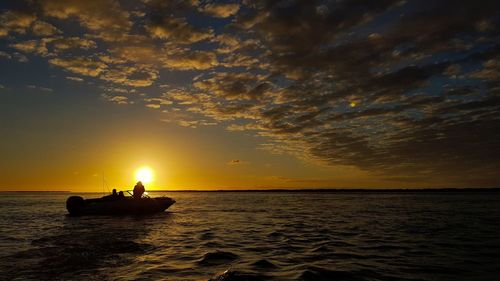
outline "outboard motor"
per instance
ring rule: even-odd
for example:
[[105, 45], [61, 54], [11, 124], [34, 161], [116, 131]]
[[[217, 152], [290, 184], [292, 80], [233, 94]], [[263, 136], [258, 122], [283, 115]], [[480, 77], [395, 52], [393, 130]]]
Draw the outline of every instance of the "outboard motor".
[[71, 196], [67, 199], [66, 203], [66, 207], [70, 215], [75, 216], [81, 215], [85, 206], [85, 202], [83, 198], [80, 196]]

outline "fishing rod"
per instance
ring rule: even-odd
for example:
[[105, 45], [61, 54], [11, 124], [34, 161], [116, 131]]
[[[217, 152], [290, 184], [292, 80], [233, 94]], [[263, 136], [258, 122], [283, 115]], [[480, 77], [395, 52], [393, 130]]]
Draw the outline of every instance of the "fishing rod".
[[106, 186], [106, 190], [107, 190], [109, 194], [110, 192], [109, 187], [106, 180], [105, 181], [104, 172], [102, 172], [102, 192], [104, 197], [104, 186]]

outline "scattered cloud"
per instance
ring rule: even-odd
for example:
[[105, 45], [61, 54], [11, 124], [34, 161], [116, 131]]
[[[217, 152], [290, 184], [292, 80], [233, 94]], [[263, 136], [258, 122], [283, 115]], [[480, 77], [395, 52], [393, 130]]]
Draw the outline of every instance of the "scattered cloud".
[[44, 41], [40, 40], [30, 40], [28, 41], [20, 42], [9, 45], [13, 48], [25, 53], [33, 53], [38, 55], [45, 56], [48, 54], [48, 49], [47, 49]]
[[[140, 105], [161, 110], [163, 121], [193, 128], [218, 124], [230, 131], [254, 134], [264, 141], [259, 148], [275, 153], [291, 154], [305, 161], [328, 167], [353, 167], [387, 179], [460, 184], [479, 182], [500, 183], [496, 172], [500, 167], [498, 148], [500, 107], [498, 9], [497, 1], [456, 2], [439, 0], [425, 6], [412, 1], [389, 0], [377, 1], [247, 1], [229, 4], [193, 1], [140, 1], [133, 5], [114, 0], [70, 1], [45, 0], [39, 3], [40, 11], [6, 11], [0, 14], [0, 35], [9, 48], [0, 52], [0, 58], [27, 61], [26, 55], [45, 58], [50, 64], [74, 74], [99, 78], [104, 100], [119, 104], [132, 104], [131, 95], [141, 88]], [[64, 23], [73, 22], [80, 26], [78, 33], [66, 31]], [[68, 80], [83, 81], [81, 77], [67, 76]], [[209, 18], [201, 25], [196, 17]]]
[[109, 38], [105, 35], [116, 33], [125, 32], [133, 25], [129, 18], [130, 14], [120, 6], [119, 2], [114, 0], [90, 0], [86, 1], [72, 0], [65, 1], [51, 0], [45, 0], [40, 3], [44, 13], [47, 16], [63, 20], [76, 18], [81, 25], [92, 31], [96, 32], [102, 36], [102, 38]]
[[227, 162], [227, 165], [231, 166], [235, 166], [248, 165], [249, 163], [249, 162], [238, 159], [234, 159]]
[[185, 50], [181, 51], [177, 50], [171, 53], [164, 59], [164, 63], [166, 67], [181, 70], [192, 70], [190, 69], [203, 70], [209, 69], [218, 65], [216, 54], [212, 52], [204, 51], [187, 51]]
[[27, 89], [28, 88], [32, 90], [37, 90], [41, 92], [53, 92], [53, 89], [51, 88], [41, 86], [33, 85], [27, 85]]
[[[468, 88], [460, 98], [448, 95], [450, 88], [439, 90], [431, 81], [453, 70], [453, 79], [460, 79], [461, 64], [484, 61], [480, 68], [469, 75], [483, 81], [497, 81], [498, 66], [493, 62], [499, 47], [494, 47], [486, 51], [480, 47], [472, 54], [458, 58], [450, 55], [458, 51], [472, 50], [455, 43], [461, 40], [460, 35], [451, 30], [466, 30], [468, 35], [483, 40], [487, 29], [466, 29], [470, 24], [494, 16], [489, 5], [467, 4], [474, 14], [463, 15], [456, 10], [449, 10], [447, 0], [434, 5], [431, 15], [417, 9], [405, 17], [393, 19], [401, 22], [383, 33], [372, 32], [362, 36], [347, 38], [344, 34], [355, 31], [386, 11], [408, 8], [394, 1], [372, 3], [364, 2], [365, 15], [358, 14], [358, 5], [346, 0], [335, 7], [322, 6], [320, 10], [311, 3], [289, 3], [286, 8], [279, 5], [255, 5], [252, 11], [238, 15], [237, 22], [242, 29], [253, 28], [261, 47], [270, 50], [257, 60], [270, 62], [270, 64], [247, 63], [255, 68], [270, 70], [272, 75], [260, 78], [256, 75], [218, 72], [194, 81], [193, 86], [198, 90], [224, 100], [214, 108], [196, 111], [212, 117], [223, 112], [236, 120], [249, 116], [250, 123], [231, 124], [226, 128], [231, 131], [253, 131], [272, 140], [263, 146], [268, 150], [279, 153], [290, 153], [304, 160], [328, 166], [352, 166], [381, 175], [399, 174], [418, 180], [462, 183], [466, 181], [473, 182], [479, 178], [475, 173], [491, 178], [498, 167], [497, 155], [489, 157], [480, 153], [495, 150], [492, 140], [498, 138], [492, 131], [500, 109], [494, 97], [498, 92], [498, 83], [489, 82], [490, 93], [485, 95], [475, 89], [479, 84]], [[234, 52], [225, 59], [227, 67], [244, 65], [228, 58], [244, 58], [248, 53], [235, 47], [237, 41], [222, 37], [217, 37], [225, 48]], [[451, 54], [436, 64], [433, 57], [447, 52]], [[468, 133], [474, 126], [476, 135], [472, 138]], [[237, 111], [226, 110], [233, 104]], [[474, 172], [466, 163], [474, 163]], [[418, 47], [412, 42], [415, 37], [419, 43]], [[287, 83], [276, 83], [283, 78]], [[249, 59], [257, 57], [254, 51]], [[499, 42], [489, 41], [490, 46]], [[244, 105], [251, 100], [252, 106]], [[487, 163], [479, 164], [487, 158]]]
[[42, 21], [38, 20], [33, 23], [33, 24], [31, 28], [34, 35], [39, 36], [50, 36], [62, 33], [59, 29], [49, 23]]
[[73, 57], [75, 58], [64, 59], [58, 58], [50, 59], [49, 62], [50, 64], [61, 67], [71, 72], [87, 76], [95, 77], [107, 69], [107, 65], [102, 62], [88, 58], [82, 57]]
[[197, 89], [203, 90], [221, 97], [223, 97], [228, 100], [236, 99], [253, 100], [263, 97], [272, 86], [271, 82], [262, 81], [262, 77], [257, 76], [247, 72], [235, 73], [237, 72], [220, 72], [215, 74], [211, 77], [203, 80], [197, 81], [193, 84]]
[[105, 100], [109, 102], [110, 102], [122, 105], [126, 104], [130, 104], [132, 102], [130, 102], [128, 97], [120, 95], [116, 95], [102, 94], [101, 97]]
[[240, 7], [239, 4], [219, 4], [211, 3], [213, 4], [208, 4], [203, 7], [202, 11], [215, 17], [224, 18], [231, 17], [229, 16], [234, 16], [238, 11]]
[[12, 56], [6, 52], [2, 51], [0, 51], [0, 58], [5, 59], [12, 59]]
[[160, 105], [158, 104], [146, 104], [145, 106], [152, 109], [159, 109], [160, 107]]
[[6, 36], [12, 33], [16, 33], [25, 34], [27, 30], [36, 19], [35, 15], [28, 13], [16, 11], [6, 11], [0, 15], [0, 37]]
[[84, 80], [83, 78], [72, 76], [66, 76], [66, 79], [73, 81], [79, 82], [83, 82]]
[[149, 86], [157, 79], [158, 75], [158, 71], [143, 65], [131, 66], [124, 66], [122, 65], [106, 71], [100, 76], [101, 79], [112, 82], [117, 84], [135, 87], [145, 87]]
[[84, 38], [74, 37], [58, 37], [60, 38], [55, 38], [51, 40], [50, 41], [50, 45], [51, 44], [55, 51], [64, 51], [66, 50], [80, 48], [86, 50], [94, 48], [98, 47], [97, 46], [96, 42], [92, 40]]
[[29, 61], [29, 59], [24, 55], [18, 52], [14, 52], [11, 57], [19, 62], [25, 63]]
[[147, 22], [146, 28], [153, 37], [176, 42], [176, 43], [181, 44], [188, 44], [212, 38], [213, 36], [213, 29], [204, 29], [196, 28], [192, 26], [187, 23], [186, 19], [182, 18], [168, 17], [164, 17], [163, 19]]
[[128, 94], [126, 95], [133, 94], [137, 94], [137, 90], [134, 88], [127, 88], [111, 86], [101, 86], [100, 88], [107, 92], [115, 94], [122, 94], [120, 95]]
[[157, 103], [159, 105], [169, 105], [173, 104], [173, 102], [167, 99], [161, 98], [145, 98], [144, 101], [146, 102], [153, 103]]

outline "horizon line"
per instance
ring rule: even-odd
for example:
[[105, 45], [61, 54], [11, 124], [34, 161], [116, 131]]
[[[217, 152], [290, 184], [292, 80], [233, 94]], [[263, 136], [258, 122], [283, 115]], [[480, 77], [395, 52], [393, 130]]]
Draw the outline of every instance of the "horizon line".
[[[443, 192], [464, 191], [468, 192], [475, 191], [489, 191], [500, 192], [500, 187], [463, 187], [461, 188], [279, 188], [257, 189], [161, 189], [151, 190], [148, 192]], [[103, 193], [100, 191], [86, 191], [56, 190], [0, 190], [0, 193], [36, 193], [34, 192], [43, 193]]]

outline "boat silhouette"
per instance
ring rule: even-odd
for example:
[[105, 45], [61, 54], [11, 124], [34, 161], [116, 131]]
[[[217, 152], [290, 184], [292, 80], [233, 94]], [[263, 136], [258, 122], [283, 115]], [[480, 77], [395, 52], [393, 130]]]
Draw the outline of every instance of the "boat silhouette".
[[70, 196], [65, 203], [70, 216], [95, 215], [142, 215], [163, 212], [176, 202], [174, 199], [167, 197], [157, 197], [153, 198], [146, 195], [140, 198], [111, 196], [110, 195], [99, 198], [85, 199], [80, 196]]

